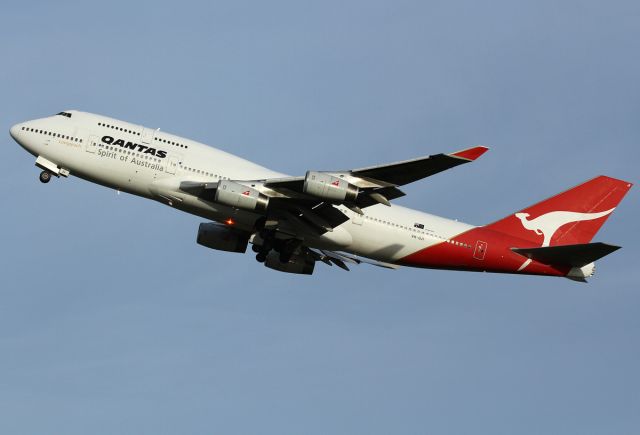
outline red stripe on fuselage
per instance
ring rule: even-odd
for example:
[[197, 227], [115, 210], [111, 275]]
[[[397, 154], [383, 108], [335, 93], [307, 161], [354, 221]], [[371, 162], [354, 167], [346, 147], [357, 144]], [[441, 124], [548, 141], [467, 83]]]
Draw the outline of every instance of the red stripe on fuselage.
[[531, 247], [532, 243], [481, 227], [477, 227], [451, 238], [449, 242], [443, 242], [426, 248], [409, 255], [399, 260], [398, 264], [415, 267], [506, 273], [513, 273], [556, 276], [565, 276], [571, 268], [562, 266], [550, 266], [534, 261], [530, 262], [522, 271], [517, 271], [528, 259], [514, 252], [509, 248], [520, 247]]

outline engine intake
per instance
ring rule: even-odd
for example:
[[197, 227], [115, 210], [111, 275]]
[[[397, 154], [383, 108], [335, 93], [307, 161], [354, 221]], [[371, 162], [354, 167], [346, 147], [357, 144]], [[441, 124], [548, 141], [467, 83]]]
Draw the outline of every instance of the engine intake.
[[359, 190], [357, 186], [352, 185], [345, 180], [326, 173], [311, 171], [307, 171], [303, 187], [303, 192], [332, 202], [354, 202], [358, 195]]
[[230, 252], [237, 252], [242, 253], [246, 252], [250, 235], [247, 233], [237, 229], [228, 227], [217, 223], [211, 222], [209, 223], [201, 223], [198, 230], [197, 243], [203, 246], [213, 249]]
[[264, 212], [267, 208], [270, 199], [265, 195], [261, 193], [256, 189], [228, 180], [221, 180], [218, 184], [214, 198], [216, 202], [233, 207], [246, 210]]

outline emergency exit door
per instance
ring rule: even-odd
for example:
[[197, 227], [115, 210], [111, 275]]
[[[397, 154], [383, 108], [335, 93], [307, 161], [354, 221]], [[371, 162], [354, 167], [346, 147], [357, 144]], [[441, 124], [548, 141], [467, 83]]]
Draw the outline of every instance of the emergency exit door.
[[487, 247], [487, 242], [478, 240], [476, 244], [473, 257], [478, 260], [484, 260], [488, 246]]

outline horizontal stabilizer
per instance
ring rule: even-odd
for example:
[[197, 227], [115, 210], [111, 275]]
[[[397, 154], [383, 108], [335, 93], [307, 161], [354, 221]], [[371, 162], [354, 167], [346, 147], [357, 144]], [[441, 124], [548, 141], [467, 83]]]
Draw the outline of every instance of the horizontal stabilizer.
[[598, 242], [596, 243], [552, 246], [550, 247], [526, 248], [511, 248], [511, 250], [525, 257], [545, 264], [577, 267], [581, 267], [591, 263], [619, 249], [619, 246], [610, 245], [605, 243]]

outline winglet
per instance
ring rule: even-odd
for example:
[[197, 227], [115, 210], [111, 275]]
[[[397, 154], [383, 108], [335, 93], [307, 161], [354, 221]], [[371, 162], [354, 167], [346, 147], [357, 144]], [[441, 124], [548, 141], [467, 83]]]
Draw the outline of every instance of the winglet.
[[460, 158], [465, 159], [470, 161], [474, 161], [484, 154], [489, 148], [481, 146], [474, 147], [459, 151], [449, 154], [451, 156]]

